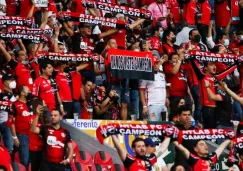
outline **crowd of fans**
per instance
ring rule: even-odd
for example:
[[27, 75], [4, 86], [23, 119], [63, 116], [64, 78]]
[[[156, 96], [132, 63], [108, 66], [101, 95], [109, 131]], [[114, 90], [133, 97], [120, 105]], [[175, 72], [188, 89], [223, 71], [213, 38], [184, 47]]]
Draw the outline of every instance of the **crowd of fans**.
[[[186, 60], [186, 55], [192, 51], [209, 52], [223, 54], [243, 55], [243, 0], [106, 0], [99, 1], [116, 5], [149, 10], [153, 16], [153, 20], [135, 17], [118, 13], [105, 11], [87, 6], [83, 6], [81, 0], [49, 0], [48, 8], [37, 8], [34, 0], [0, 0], [0, 16], [18, 16], [26, 18], [34, 17], [34, 27], [43, 30], [53, 29], [53, 33], [45, 41], [37, 42], [29, 40], [0, 37], [0, 102], [12, 102], [9, 110], [0, 110], [0, 130], [4, 145], [0, 145], [0, 170], [8, 170], [12, 168], [4, 168], [1, 161], [10, 162], [11, 158], [5, 157], [6, 153], [13, 154], [18, 150], [21, 162], [27, 169], [30, 160], [34, 171], [39, 170], [42, 150], [47, 149], [54, 144], [55, 138], [48, 138], [50, 133], [48, 129], [53, 129], [56, 134], [62, 138], [58, 145], [64, 151], [64, 145], [68, 145], [71, 138], [67, 130], [59, 130], [62, 117], [66, 119], [133, 120], [164, 121], [171, 121], [180, 129], [224, 128], [233, 129], [232, 120], [242, 121], [242, 114], [243, 68], [240, 62], [234, 64], [207, 61], [203, 62], [192, 59]], [[152, 52], [154, 61], [154, 81], [112, 77], [108, 63], [108, 49], [115, 49], [128, 50], [134, 52]], [[64, 11], [80, 13], [89, 15], [115, 19], [129, 23], [124, 27], [111, 28], [83, 22], [75, 22], [62, 18], [59, 14]], [[73, 54], [86, 54], [100, 57], [98, 61], [90, 62], [75, 62], [53, 61], [49, 59], [38, 59], [38, 54], [42, 52], [51, 52]], [[180, 166], [185, 170], [188, 166], [186, 158], [195, 164], [196, 157], [189, 153], [195, 147], [192, 143], [184, 142], [183, 147], [174, 143], [185, 156], [176, 155], [175, 166]], [[45, 158], [47, 162], [44, 166], [44, 170], [60, 170], [70, 162], [72, 150], [69, 145], [69, 157], [64, 160], [64, 156], [52, 160], [52, 156], [49, 152]], [[2, 24], [0, 27], [1, 35], [9, 33], [11, 25]], [[240, 122], [237, 132], [238, 136], [243, 134], [242, 123]], [[43, 126], [50, 122], [51, 127]], [[210, 157], [215, 161], [215, 155]]]

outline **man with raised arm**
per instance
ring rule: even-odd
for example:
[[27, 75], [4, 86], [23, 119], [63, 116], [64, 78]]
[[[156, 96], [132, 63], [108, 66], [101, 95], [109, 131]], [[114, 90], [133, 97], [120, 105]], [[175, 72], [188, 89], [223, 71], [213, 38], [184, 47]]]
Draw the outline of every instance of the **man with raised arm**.
[[132, 145], [132, 149], [135, 155], [133, 156], [132, 156], [125, 151], [121, 146], [120, 143], [115, 135], [112, 135], [112, 140], [116, 149], [117, 149], [119, 155], [124, 164], [125, 168], [127, 168], [128, 171], [133, 171], [137, 170], [142, 171], [152, 170], [152, 166], [157, 162], [157, 157], [164, 153], [168, 146], [170, 141], [170, 139], [169, 137], [165, 137], [164, 141], [161, 144], [159, 148], [155, 153], [151, 153], [151, 154], [147, 156], [146, 153], [146, 148], [145, 144], [144, 139], [140, 138], [137, 138], [133, 140]]

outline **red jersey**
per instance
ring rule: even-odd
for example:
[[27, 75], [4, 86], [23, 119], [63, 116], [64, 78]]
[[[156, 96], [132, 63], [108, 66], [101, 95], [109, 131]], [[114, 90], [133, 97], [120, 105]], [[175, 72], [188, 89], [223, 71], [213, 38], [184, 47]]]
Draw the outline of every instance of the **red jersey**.
[[[44, 143], [42, 137], [40, 135], [36, 134], [31, 131], [29, 131], [29, 147], [30, 151], [42, 151], [44, 147]], [[39, 129], [40, 128], [40, 124], [38, 124]]]
[[4, 91], [4, 89], [2, 79], [2, 74], [0, 70], [0, 93], [3, 93]]
[[228, 0], [225, 0], [223, 3], [219, 4], [220, 3], [215, 3], [214, 9], [215, 11], [215, 13], [216, 27], [225, 27], [227, 26], [230, 19], [230, 9], [228, 5]]
[[13, 105], [13, 109], [15, 116], [15, 126], [16, 132], [17, 134], [21, 134], [28, 135], [29, 131], [31, 127], [31, 124], [33, 120], [33, 112], [30, 111], [26, 103], [20, 102], [22, 101], [17, 100]]
[[156, 1], [154, 0], [141, 0], [141, 5], [144, 6], [144, 5], [148, 6], [154, 2]]
[[162, 46], [162, 42], [161, 42], [159, 37], [155, 36], [154, 36], [149, 39], [152, 49], [153, 50], [157, 50], [159, 53], [160, 54], [164, 53], [163, 52]]
[[208, 1], [209, 0], [206, 0], [206, 1], [202, 3], [198, 3], [199, 10], [201, 15], [202, 15], [200, 18], [199, 23], [206, 25], [209, 25], [211, 18], [211, 6]]
[[62, 101], [66, 102], [68, 101], [72, 101], [72, 94], [70, 86], [71, 84], [71, 80], [72, 82], [70, 75], [70, 74], [60, 71], [57, 71], [56, 79], [56, 83], [57, 83], [59, 90], [58, 88], [59, 95]]
[[76, 71], [76, 66], [74, 71], [70, 71], [71, 76], [72, 80], [72, 87], [73, 95], [73, 99], [79, 101], [79, 100], [81, 96], [81, 91], [80, 89], [82, 85], [82, 77], [80, 73]]
[[4, 148], [6, 147], [0, 145], [0, 160], [1, 158], [0, 163], [0, 165], [4, 166], [7, 170], [8, 171], [12, 171], [10, 170], [11, 166], [10, 168], [11, 164], [11, 158], [7, 148]]
[[167, 82], [170, 83], [171, 83], [170, 95], [173, 96], [185, 96], [187, 93], [187, 82], [184, 74], [182, 69], [179, 70], [175, 75], [171, 73], [170, 73], [174, 66], [168, 62], [167, 61], [164, 65], [164, 70], [166, 77]]
[[29, 60], [31, 68], [34, 70], [35, 74], [35, 78], [39, 77], [40, 75], [40, 71], [38, 61], [39, 60], [35, 57], [29, 56]]
[[67, 130], [63, 128], [55, 129], [51, 126], [45, 126], [40, 128], [40, 135], [43, 137], [45, 145], [45, 155], [46, 153], [45, 159], [46, 161], [54, 163], [59, 163], [64, 160], [65, 153], [67, 146], [68, 143], [72, 143], [71, 140], [71, 136], [68, 130]]
[[55, 94], [57, 93], [57, 89], [53, 88], [52, 84], [56, 84], [54, 80], [52, 79], [47, 79], [41, 76], [40, 75], [35, 81], [33, 85], [32, 95], [38, 97], [40, 97], [40, 99], [44, 100], [45, 104], [48, 106], [49, 110], [50, 111], [51, 111], [55, 108], [56, 108]]
[[164, 53], [165, 53], [169, 55], [174, 52], [175, 52], [175, 51], [174, 47], [169, 45], [170, 44], [165, 43], [164, 45], [163, 43], [163, 49]]
[[78, 0], [73, 0], [71, 6], [71, 11], [73, 12], [82, 13], [80, 14], [85, 14], [85, 9], [82, 4], [82, 1]]
[[[20, 3], [20, 17], [27, 17], [28, 14], [32, 6], [32, 2], [29, 0], [21, 0]], [[35, 13], [37, 10], [36, 6], [33, 13]]]
[[[238, 18], [239, 20], [239, 10], [240, 12], [239, 7], [239, 0], [233, 0], [229, 1], [231, 2], [230, 6], [231, 4], [231, 18]], [[239, 24], [239, 21], [233, 21], [232, 24]]]
[[187, 21], [189, 25], [195, 25], [195, 21], [196, 9], [197, 11], [196, 6], [196, 2], [195, 4], [194, 0], [191, 0], [189, 3], [183, 4], [183, 19]]
[[108, 37], [111, 37], [115, 39], [117, 43], [117, 46], [122, 49], [125, 49], [126, 47], [126, 42], [125, 38], [126, 40], [126, 35], [127, 33], [126, 29], [123, 29], [119, 30], [114, 34]]
[[15, 0], [7, 0], [6, 3], [6, 12], [7, 16], [17, 16], [17, 11], [19, 7], [17, 5], [18, 2]]
[[180, 6], [178, 2], [176, 1], [178, 0], [166, 0], [165, 3], [168, 9], [170, 9], [170, 13], [173, 15], [173, 19], [174, 23], [180, 23], [181, 21]]
[[208, 171], [215, 170], [215, 165], [217, 161], [217, 156], [215, 152], [214, 152], [211, 154], [206, 158], [202, 158], [191, 153], [189, 158], [188, 161], [189, 165], [191, 165], [193, 170], [194, 171]]
[[20, 62], [14, 61], [16, 60], [11, 59], [9, 62], [10, 67], [15, 70], [15, 74], [17, 77], [17, 87], [24, 86], [28, 86], [31, 92], [33, 84], [33, 80], [31, 76], [31, 71], [29, 65], [25, 65]]
[[191, 89], [194, 85], [198, 85], [198, 80], [194, 70], [193, 69], [190, 62], [186, 62], [188, 63], [183, 64], [183, 66], [186, 76], [188, 80], [188, 84]]
[[136, 158], [128, 154], [127, 155], [125, 161], [123, 162], [125, 167], [129, 170], [127, 171], [143, 171], [152, 170], [152, 167], [157, 161], [156, 155], [153, 153], [149, 156], [145, 156], [144, 159]]

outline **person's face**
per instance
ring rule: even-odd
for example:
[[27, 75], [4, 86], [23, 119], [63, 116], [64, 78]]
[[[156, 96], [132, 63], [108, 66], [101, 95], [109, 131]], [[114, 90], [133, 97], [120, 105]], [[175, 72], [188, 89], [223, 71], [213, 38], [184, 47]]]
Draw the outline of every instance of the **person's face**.
[[19, 51], [18, 53], [18, 57], [19, 61], [28, 61], [28, 56], [27, 56], [25, 51]]
[[92, 33], [92, 27], [90, 25], [86, 24], [85, 24], [83, 28], [80, 28], [80, 32], [84, 35], [86, 36], [90, 36]]
[[178, 120], [182, 123], [183, 123], [187, 122], [191, 120], [191, 112], [189, 111], [182, 111], [182, 113], [178, 115]]
[[183, 99], [181, 99], [178, 104], [178, 108], [179, 107], [183, 105], [185, 105], [185, 100]]
[[215, 63], [211, 62], [209, 62], [206, 67], [205, 70], [206, 68], [206, 72], [208, 72], [208, 73], [213, 75], [214, 74], [216, 73], [216, 67]]
[[175, 64], [177, 63], [179, 56], [175, 54], [176, 55], [173, 55], [170, 61], [170, 63], [174, 65]]
[[205, 141], [201, 140], [200, 140], [197, 144], [195, 148], [194, 149], [198, 156], [204, 156], [208, 155], [208, 146]]
[[100, 89], [102, 96], [103, 97], [107, 96], [106, 95], [106, 91], [105, 87], [101, 86]]
[[193, 40], [195, 36], [198, 35], [199, 35], [199, 31], [197, 30], [196, 30], [192, 31], [191, 39], [192, 38]]
[[174, 33], [172, 32], [169, 33], [171, 34], [167, 37], [168, 39], [168, 40], [172, 41], [172, 39], [176, 37]]
[[30, 92], [29, 88], [26, 86], [25, 87], [24, 85], [23, 90], [21, 94], [26, 97], [26, 95], [27, 97]]
[[0, 40], [0, 42], [4, 48], [6, 48], [6, 44], [4, 40]]
[[237, 37], [236, 31], [233, 31], [232, 35], [232, 39], [233, 41], [237, 41], [238, 38]]
[[84, 91], [87, 93], [90, 93], [93, 85], [94, 84], [90, 81], [88, 81], [84, 87]]
[[65, 48], [64, 45], [58, 45], [58, 49], [59, 53], [64, 53], [65, 52]]
[[160, 67], [160, 63], [159, 62], [155, 62], [154, 65], [154, 71], [158, 71]]
[[227, 36], [225, 35], [223, 35], [221, 40], [218, 41], [222, 44], [224, 44], [225, 39], [227, 39]]
[[13, 51], [8, 51], [8, 52], [12, 59], [15, 59], [15, 55]]
[[52, 76], [53, 70], [53, 66], [49, 64], [47, 66], [43, 71], [44, 74], [45, 72], [45, 75], [49, 76], [47, 77]]
[[139, 141], [135, 143], [135, 147], [133, 148], [133, 152], [134, 152], [136, 156], [145, 156], [146, 154], [146, 147], [144, 142], [143, 141]]
[[185, 171], [184, 167], [180, 165], [176, 167], [175, 171]]
[[69, 28], [73, 29], [74, 25], [74, 22], [72, 21], [68, 21], [67, 24]]
[[156, 146], [147, 146], [146, 149], [146, 154], [151, 154], [156, 152]]
[[50, 116], [51, 118], [51, 123], [52, 125], [56, 125], [59, 124], [62, 119], [62, 117], [59, 112], [54, 110], [55, 111], [52, 111]]
[[52, 16], [48, 17], [48, 23], [50, 27], [54, 27], [54, 23], [55, 25], [54, 20], [56, 20], [56, 16], [54, 15], [50, 15]]
[[117, 43], [115, 39], [110, 39], [109, 44], [110, 47], [116, 49], [118, 48]]

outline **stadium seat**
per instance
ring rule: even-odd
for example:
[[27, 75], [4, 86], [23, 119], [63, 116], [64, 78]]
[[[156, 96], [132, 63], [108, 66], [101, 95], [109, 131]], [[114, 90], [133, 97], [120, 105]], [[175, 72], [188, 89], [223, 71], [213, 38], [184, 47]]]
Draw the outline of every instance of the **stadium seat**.
[[109, 171], [113, 171], [113, 170], [115, 171], [115, 169], [111, 156], [110, 157], [109, 153], [103, 151], [99, 151], [95, 153], [94, 158], [94, 163], [96, 166], [97, 171], [100, 169], [101, 166], [102, 170], [104, 170], [108, 169]]
[[85, 165], [79, 162], [77, 162], [75, 163], [76, 169], [76, 171], [89, 171], [88, 167]]
[[115, 164], [114, 163], [115, 170], [118, 171], [126, 171], [125, 167], [123, 166], [125, 165]]
[[14, 171], [26, 171], [26, 169], [22, 164], [15, 162], [13, 162], [12, 165]]
[[95, 167], [93, 160], [93, 156], [89, 153], [84, 151], [80, 151], [78, 155], [76, 157], [76, 162], [79, 162], [87, 166], [92, 170], [96, 170]]

